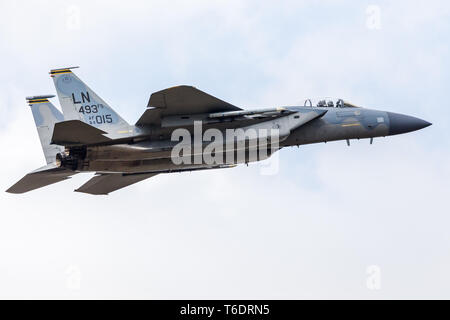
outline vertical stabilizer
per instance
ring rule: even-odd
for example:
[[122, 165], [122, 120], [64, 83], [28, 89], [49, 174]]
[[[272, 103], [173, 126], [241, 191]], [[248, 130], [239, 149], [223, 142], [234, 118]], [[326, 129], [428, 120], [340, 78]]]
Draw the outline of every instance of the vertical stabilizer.
[[50, 74], [54, 81], [55, 86], [64, 116], [64, 120], [79, 120], [105, 131], [109, 133], [119, 129], [129, 127], [128, 123], [118, 114], [101, 98], [89, 87], [74, 74], [71, 70], [72, 68], [50, 70]]
[[30, 106], [37, 129], [47, 164], [55, 162], [56, 154], [64, 151], [64, 147], [62, 146], [50, 144], [55, 124], [64, 120], [62, 113], [47, 99], [55, 96], [46, 96], [39, 96], [27, 97], [27, 101]]

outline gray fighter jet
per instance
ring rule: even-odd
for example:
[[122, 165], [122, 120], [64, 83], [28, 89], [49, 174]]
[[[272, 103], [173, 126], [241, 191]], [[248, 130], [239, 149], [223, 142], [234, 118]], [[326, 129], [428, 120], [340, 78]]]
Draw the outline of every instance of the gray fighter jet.
[[61, 107], [62, 113], [49, 101], [52, 95], [27, 97], [27, 101], [31, 108], [47, 164], [29, 173], [6, 191], [12, 193], [23, 193], [67, 179], [80, 172], [95, 172], [96, 175], [75, 191], [97, 195], [104, 195], [161, 173], [165, 173], [234, 167], [238, 164], [266, 159], [279, 149], [290, 146], [339, 140], [345, 140], [367, 138], [372, 142], [374, 137], [381, 137], [409, 132], [429, 126], [429, 122], [410, 116], [358, 107], [341, 99], [335, 100], [320, 100], [317, 104], [308, 99], [303, 106], [291, 106], [245, 110], [207, 94], [191, 86], [178, 86], [153, 93], [143, 114], [134, 125], [130, 125], [101, 98], [74, 74], [71, 68], [50, 70], [50, 75], [53, 79]]

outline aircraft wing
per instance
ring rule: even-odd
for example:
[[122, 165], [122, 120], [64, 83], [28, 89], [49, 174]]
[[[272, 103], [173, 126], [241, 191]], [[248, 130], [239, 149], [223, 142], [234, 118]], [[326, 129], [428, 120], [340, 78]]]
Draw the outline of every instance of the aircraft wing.
[[235, 111], [243, 110], [193, 87], [184, 85], [167, 89], [153, 93], [150, 98], [147, 106], [148, 108], [141, 117], [136, 124], [140, 126], [147, 125], [160, 125], [162, 117], [177, 115], [183, 115], [220, 112]]
[[237, 165], [218, 165], [220, 166], [209, 167], [189, 168], [185, 168], [177, 170], [161, 170], [156, 172], [135, 174], [117, 173], [104, 173], [96, 175], [75, 191], [95, 195], [106, 195], [109, 193], [120, 189], [152, 177], [158, 174], [163, 173], [176, 172], [193, 171], [214, 169], [231, 168]]
[[6, 192], [19, 194], [23, 193], [46, 186], [54, 183], [69, 179], [71, 175], [75, 175], [77, 172], [63, 168], [59, 168], [54, 164], [50, 164], [40, 168], [27, 174], [20, 180], [8, 189]]
[[118, 173], [108, 174], [100, 174], [95, 176], [89, 180], [83, 185], [74, 191], [96, 195], [106, 195], [112, 192], [133, 184], [151, 177], [157, 175], [158, 173], [129, 174]]

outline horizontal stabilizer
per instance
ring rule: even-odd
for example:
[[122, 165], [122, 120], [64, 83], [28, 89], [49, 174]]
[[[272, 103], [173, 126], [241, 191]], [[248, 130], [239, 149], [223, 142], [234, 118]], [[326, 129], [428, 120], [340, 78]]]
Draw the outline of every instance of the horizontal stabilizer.
[[63, 168], [59, 168], [54, 164], [50, 164], [34, 171], [29, 173], [20, 180], [15, 184], [9, 188], [6, 192], [18, 194], [27, 192], [36, 189], [58, 182], [65, 180], [70, 178], [70, 176], [76, 174], [77, 172]]
[[65, 145], [63, 146], [72, 145], [85, 145], [102, 143], [107, 142], [111, 140], [105, 136], [106, 132], [83, 122], [79, 120], [70, 120], [56, 123], [54, 128], [52, 140], [52, 144]]
[[106, 195], [112, 192], [130, 185], [146, 179], [156, 175], [159, 173], [128, 174], [118, 173], [111, 174], [100, 174], [95, 176], [89, 180], [83, 185], [74, 191], [96, 195]]

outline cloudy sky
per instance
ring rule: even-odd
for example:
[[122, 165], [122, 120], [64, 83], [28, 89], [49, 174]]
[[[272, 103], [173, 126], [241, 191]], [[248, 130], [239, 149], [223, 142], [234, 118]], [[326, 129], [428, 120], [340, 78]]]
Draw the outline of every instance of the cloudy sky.
[[433, 126], [414, 133], [377, 139], [370, 146], [368, 140], [353, 141], [349, 148], [344, 141], [280, 150], [278, 173], [264, 176], [260, 164], [207, 172], [161, 175], [107, 196], [93, 196], [72, 192], [93, 174], [80, 174], [67, 181], [22, 195], [0, 192], [0, 298], [297, 298], [450, 298], [450, 212], [447, 199], [450, 194], [449, 73], [450, 4], [445, 1], [190, 1], [0, 1], [0, 31], [0, 142], [2, 149], [0, 190], [5, 190], [25, 174], [45, 163], [34, 123], [24, 96], [55, 93], [48, 71], [53, 68], [81, 65], [76, 73], [132, 124], [142, 113], [152, 92], [176, 85], [189, 84], [243, 108], [299, 104], [306, 97], [334, 96], [344, 98], [358, 105], [412, 115], [431, 121]]

